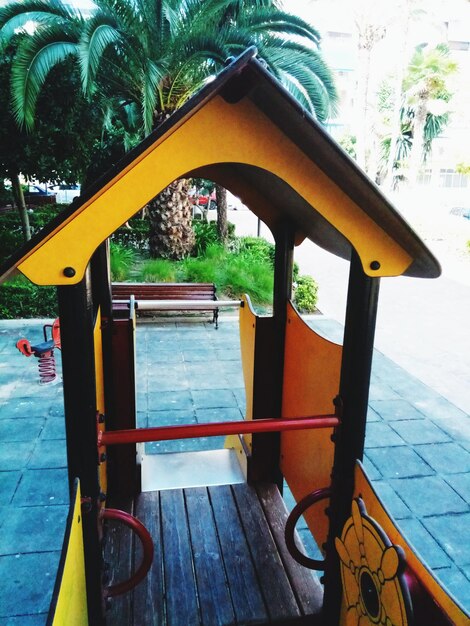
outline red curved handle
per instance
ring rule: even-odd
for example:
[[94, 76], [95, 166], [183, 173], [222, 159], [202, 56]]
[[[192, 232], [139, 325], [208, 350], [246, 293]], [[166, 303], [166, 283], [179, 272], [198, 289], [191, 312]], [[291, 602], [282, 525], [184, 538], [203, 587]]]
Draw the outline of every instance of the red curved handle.
[[300, 517], [309, 507], [322, 500], [330, 497], [331, 493], [330, 488], [321, 488], [309, 494], [299, 501], [293, 509], [287, 519], [285, 529], [285, 540], [288, 551], [294, 559], [302, 565], [310, 569], [321, 571], [325, 570], [325, 561], [311, 558], [300, 552], [295, 542], [294, 536], [296, 525]]
[[16, 344], [17, 349], [24, 355], [28, 357], [32, 356], [33, 352], [31, 348], [30, 342], [26, 339], [22, 339], [18, 340]]
[[60, 318], [58, 318], [53, 322], [51, 331], [53, 342], [54, 340], [54, 346], [58, 348], [59, 349], [61, 349], [60, 325]]
[[110, 586], [104, 589], [104, 597], [111, 597], [123, 594], [132, 589], [143, 580], [150, 568], [153, 560], [154, 552], [154, 547], [152, 539], [148, 531], [140, 521], [128, 513], [121, 510], [108, 508], [102, 510], [100, 515], [102, 519], [111, 519], [119, 521], [127, 526], [136, 533], [142, 543], [143, 553], [143, 558], [139, 567], [133, 575], [127, 580]]

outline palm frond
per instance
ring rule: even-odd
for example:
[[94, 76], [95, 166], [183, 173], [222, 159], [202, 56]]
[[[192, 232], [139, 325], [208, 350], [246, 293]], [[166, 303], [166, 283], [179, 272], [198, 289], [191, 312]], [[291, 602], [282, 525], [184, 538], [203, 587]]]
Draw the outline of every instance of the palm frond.
[[159, 66], [149, 59], [146, 66], [142, 72], [142, 92], [141, 101], [144, 130], [146, 136], [152, 131], [154, 123], [157, 102], [161, 105], [160, 108], [163, 108], [160, 94], [160, 83], [164, 80], [165, 74]]
[[254, 33], [282, 33], [284, 37], [289, 36], [298, 36], [318, 47], [321, 39], [319, 32], [315, 28], [299, 17], [289, 13], [270, 8], [265, 8], [255, 11], [248, 11], [243, 14], [238, 22], [239, 26], [247, 28]]
[[21, 45], [12, 67], [12, 92], [13, 110], [15, 117], [20, 125], [25, 125], [27, 129], [32, 129], [34, 125], [34, 114], [38, 95], [51, 69], [71, 55], [78, 55], [78, 44], [71, 34], [66, 39], [67, 33], [55, 26], [51, 26], [37, 31]]
[[[295, 84], [301, 84], [309, 103], [306, 108], [317, 117], [319, 121], [324, 122], [335, 113], [335, 109], [338, 97], [331, 72], [319, 53], [313, 49], [306, 48], [295, 42], [274, 42], [270, 40], [268, 44], [258, 43], [260, 56], [264, 58], [273, 73], [283, 72], [284, 79], [279, 77], [284, 84], [287, 75], [291, 76]], [[293, 81], [288, 81], [289, 86]]]
[[71, 21], [79, 23], [84, 21], [79, 11], [65, 5], [58, 0], [51, 0], [51, 2], [44, 0], [28, 0], [24, 2], [13, 2], [0, 9], [0, 23], [1, 37], [7, 40], [11, 39], [18, 31], [24, 29], [26, 24], [32, 22], [40, 25], [65, 24]]
[[121, 36], [113, 19], [100, 12], [91, 18], [86, 24], [81, 36], [79, 45], [80, 63], [83, 93], [90, 94], [94, 82], [104, 53], [108, 47], [117, 44], [121, 42]]

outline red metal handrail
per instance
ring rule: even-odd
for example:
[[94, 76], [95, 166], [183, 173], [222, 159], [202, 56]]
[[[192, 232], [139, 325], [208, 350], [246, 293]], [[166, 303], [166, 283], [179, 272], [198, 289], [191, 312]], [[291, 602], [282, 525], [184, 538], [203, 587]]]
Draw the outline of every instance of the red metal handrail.
[[295, 560], [305, 567], [318, 571], [323, 571], [325, 568], [325, 561], [311, 558], [301, 552], [298, 548], [295, 541], [295, 528], [300, 516], [304, 514], [307, 509], [318, 502], [331, 496], [331, 488], [322, 488], [308, 494], [297, 503], [289, 515], [285, 527], [285, 540], [288, 551]]
[[340, 422], [339, 417], [332, 415], [284, 419], [270, 419], [230, 421], [215, 423], [192, 424], [181, 426], [169, 426], [98, 432], [98, 446], [104, 446], [133, 443], [138, 443], [202, 437], [222, 436], [251, 433], [286, 431], [309, 429], [330, 428], [338, 426]]
[[154, 550], [154, 545], [151, 537], [148, 531], [140, 521], [128, 513], [117, 509], [106, 508], [101, 511], [100, 515], [102, 519], [110, 519], [119, 521], [123, 523], [136, 533], [142, 544], [143, 556], [142, 561], [139, 567], [132, 576], [128, 579], [105, 588], [103, 592], [105, 597], [111, 597], [123, 594], [131, 590], [141, 582], [148, 572], [153, 562]]

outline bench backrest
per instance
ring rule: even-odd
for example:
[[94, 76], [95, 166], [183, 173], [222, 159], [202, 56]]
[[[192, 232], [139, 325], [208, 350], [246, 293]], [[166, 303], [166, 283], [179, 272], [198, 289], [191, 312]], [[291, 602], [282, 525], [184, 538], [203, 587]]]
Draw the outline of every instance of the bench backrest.
[[216, 288], [214, 284], [210, 283], [112, 283], [112, 293], [113, 299], [124, 299], [132, 295], [137, 299], [176, 300], [216, 300]]

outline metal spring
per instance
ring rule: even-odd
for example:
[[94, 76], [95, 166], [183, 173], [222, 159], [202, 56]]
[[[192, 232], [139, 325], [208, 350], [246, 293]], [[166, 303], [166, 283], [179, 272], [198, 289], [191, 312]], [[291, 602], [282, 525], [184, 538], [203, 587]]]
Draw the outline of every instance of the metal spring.
[[54, 350], [52, 350], [45, 352], [38, 356], [39, 362], [38, 361], [39, 375], [39, 384], [45, 385], [46, 384], [51, 384], [57, 380], [55, 357], [54, 356]]

